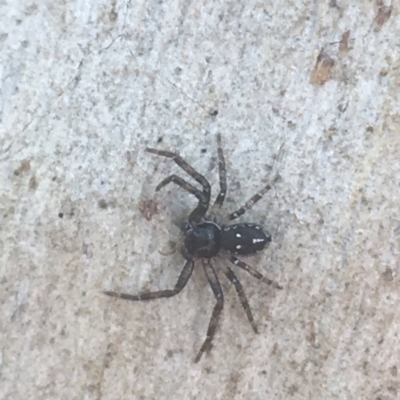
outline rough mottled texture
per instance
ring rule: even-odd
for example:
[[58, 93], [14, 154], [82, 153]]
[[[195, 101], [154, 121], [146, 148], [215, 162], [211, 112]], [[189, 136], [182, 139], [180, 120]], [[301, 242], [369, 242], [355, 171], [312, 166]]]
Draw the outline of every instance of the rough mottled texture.
[[[237, 1], [19, 1], [0, 4], [1, 31], [0, 222], [1, 287], [0, 352], [0, 398], [11, 399], [341, 399], [398, 399], [400, 395], [400, 314], [399, 309], [400, 207], [400, 119], [399, 10], [379, 9], [377, 2]], [[177, 151], [211, 180], [215, 194], [217, 186], [216, 132], [221, 132], [228, 170], [227, 214], [242, 205], [278, 171], [282, 179], [246, 216], [246, 220], [262, 224], [274, 238], [267, 252], [245, 260], [284, 287], [282, 291], [272, 289], [238, 270], [261, 334], [254, 335], [232, 285], [222, 276], [226, 305], [212, 354], [193, 365], [194, 358], [204, 338], [214, 299], [201, 268], [196, 269], [185, 291], [176, 298], [148, 303], [132, 303], [103, 296], [102, 289], [136, 292], [142, 290], [172, 287], [184, 263], [179, 253], [163, 256], [179, 233], [178, 225], [197, 202], [182, 191], [167, 187], [152, 200], [155, 186], [176, 166], [142, 151], [147, 146]]]

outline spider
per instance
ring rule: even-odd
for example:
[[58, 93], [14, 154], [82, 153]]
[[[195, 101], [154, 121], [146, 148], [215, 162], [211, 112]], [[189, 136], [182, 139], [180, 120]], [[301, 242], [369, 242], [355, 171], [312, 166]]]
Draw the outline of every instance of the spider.
[[[247, 223], [239, 223], [228, 225], [222, 224], [207, 216], [210, 204], [211, 186], [204, 176], [199, 173], [193, 168], [177, 153], [150, 148], [146, 148], [147, 152], [160, 156], [170, 158], [183, 170], [202, 186], [200, 190], [177, 175], [173, 174], [164, 179], [157, 185], [155, 190], [158, 191], [170, 183], [174, 183], [196, 197], [198, 201], [197, 207], [191, 212], [183, 229], [183, 241], [182, 254], [186, 260], [186, 262], [174, 288], [170, 289], [151, 292], [146, 292], [134, 295], [109, 291], [103, 292], [109, 296], [134, 301], [140, 301], [171, 297], [179, 294], [186, 285], [193, 271], [196, 260], [202, 259], [204, 270], [216, 300], [207, 331], [206, 337], [193, 362], [198, 363], [204, 352], [211, 351], [214, 336], [217, 328], [224, 303], [223, 293], [216, 273], [211, 261], [216, 256], [226, 259], [236, 266], [244, 270], [257, 279], [262, 280], [278, 289], [282, 289], [282, 287], [262, 275], [255, 269], [237, 257], [252, 254], [262, 250], [272, 237], [257, 224]], [[211, 210], [220, 209], [223, 204], [227, 190], [225, 161], [222, 148], [221, 135], [217, 134], [219, 169], [219, 177], [220, 191]], [[224, 273], [235, 288], [248, 320], [254, 332], [258, 332], [250, 307], [240, 282], [230, 267], [224, 266]], [[229, 220], [233, 220], [241, 216], [265, 195], [272, 187], [269, 183], [252, 197], [240, 208], [228, 216]], [[225, 249], [225, 254], [221, 254]]]

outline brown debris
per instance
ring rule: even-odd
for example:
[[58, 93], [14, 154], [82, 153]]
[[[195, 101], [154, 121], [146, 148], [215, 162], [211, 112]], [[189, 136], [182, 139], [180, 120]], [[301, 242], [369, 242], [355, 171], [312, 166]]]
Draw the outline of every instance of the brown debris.
[[387, 22], [391, 15], [392, 9], [393, 9], [392, 5], [390, 6], [381, 5], [378, 10], [378, 12], [374, 19], [374, 26], [375, 24], [374, 32], [379, 31], [384, 23]]
[[331, 70], [334, 64], [334, 61], [322, 48], [317, 58], [317, 62], [313, 71], [310, 78], [310, 83], [316, 85], [323, 85], [330, 77]]
[[342, 34], [342, 37], [339, 46], [339, 51], [344, 52], [348, 52], [351, 48], [349, 44], [350, 34], [350, 30], [348, 30]]
[[26, 160], [22, 160], [19, 167], [15, 170], [14, 171], [14, 175], [17, 176], [18, 176], [25, 172], [29, 172], [31, 168], [30, 161], [25, 159]]
[[158, 206], [156, 201], [152, 199], [148, 199], [150, 200], [146, 200], [140, 201], [139, 206], [139, 210], [142, 215], [146, 220], [150, 221], [154, 215], [158, 214]]

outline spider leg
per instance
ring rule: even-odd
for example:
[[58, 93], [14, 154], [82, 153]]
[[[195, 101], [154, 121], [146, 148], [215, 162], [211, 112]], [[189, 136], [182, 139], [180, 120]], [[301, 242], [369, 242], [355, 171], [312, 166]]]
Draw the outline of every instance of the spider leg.
[[211, 187], [209, 183], [204, 176], [199, 173], [184, 160], [181, 156], [176, 153], [150, 148], [146, 148], [146, 151], [156, 155], [163, 156], [168, 158], [172, 158], [174, 162], [199, 183], [202, 185], [203, 192], [206, 197], [208, 204], [210, 200], [211, 191]]
[[221, 136], [218, 132], [217, 137], [218, 153], [219, 175], [220, 191], [215, 201], [214, 206], [215, 208], [215, 206], [220, 208], [222, 205], [224, 201], [227, 190], [226, 173], [226, 167], [223, 153], [222, 146]]
[[192, 273], [194, 266], [194, 260], [188, 259], [179, 277], [174, 289], [170, 290], [163, 290], [152, 292], [147, 292], [136, 295], [132, 295], [123, 293], [119, 293], [111, 291], [104, 291], [104, 294], [110, 296], [128, 300], [135, 301], [149, 300], [156, 299], [164, 297], [171, 297], [178, 294], [186, 285]]
[[234, 285], [242, 305], [246, 313], [248, 319], [255, 333], [259, 333], [256, 325], [248, 302], [246, 296], [244, 292], [241, 284], [232, 270], [228, 267], [225, 273], [228, 278], [232, 283]]
[[280, 178], [278, 174], [272, 182], [267, 185], [264, 187], [257, 193], [248, 200], [244, 205], [234, 212], [229, 215], [229, 220], [232, 220], [237, 218], [242, 215], [248, 210], [264, 196], [271, 188], [274, 183]]
[[246, 263], [242, 261], [233, 255], [230, 255], [228, 259], [231, 262], [235, 265], [241, 268], [257, 279], [261, 280], [274, 287], [275, 288], [279, 289], [283, 289], [280, 285], [265, 277], [255, 269]]
[[206, 197], [203, 192], [199, 190], [191, 184], [178, 176], [174, 174], [169, 176], [162, 181], [158, 184], [155, 190], [158, 191], [165, 186], [171, 182], [176, 184], [188, 192], [194, 195], [199, 201], [198, 206], [191, 213], [189, 217], [189, 222], [196, 221], [203, 216], [204, 216], [208, 208], [208, 202]]
[[209, 351], [212, 346], [212, 341], [216, 332], [217, 327], [219, 322], [220, 315], [222, 311], [224, 302], [223, 293], [221, 287], [214, 269], [210, 263], [208, 263], [203, 265], [206, 274], [210, 285], [217, 301], [212, 313], [212, 314], [207, 331], [207, 335], [205, 340], [202, 345], [194, 361], [196, 363], [199, 361], [205, 351]]

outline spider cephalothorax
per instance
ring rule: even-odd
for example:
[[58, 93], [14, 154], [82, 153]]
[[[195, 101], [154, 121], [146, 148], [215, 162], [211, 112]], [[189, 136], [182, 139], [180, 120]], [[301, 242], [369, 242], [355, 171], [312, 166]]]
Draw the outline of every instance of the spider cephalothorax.
[[[194, 195], [198, 200], [198, 204], [188, 217], [188, 222], [183, 229], [184, 237], [184, 244], [182, 253], [186, 260], [185, 265], [179, 277], [174, 289], [149, 292], [133, 295], [109, 291], [105, 291], [107, 295], [135, 301], [156, 299], [163, 297], [171, 297], [179, 293], [186, 285], [191, 275], [196, 259], [202, 259], [206, 275], [217, 302], [214, 308], [207, 332], [207, 336], [195, 358], [195, 362], [199, 361], [203, 353], [211, 349], [213, 340], [223, 306], [223, 293], [214, 268], [211, 263], [211, 259], [217, 256], [228, 260], [236, 266], [246, 271], [254, 277], [280, 289], [279, 285], [264, 277], [252, 267], [236, 257], [236, 255], [245, 256], [262, 250], [271, 240], [270, 235], [263, 230], [260, 225], [248, 223], [240, 223], [229, 225], [220, 224], [216, 221], [207, 218], [206, 214], [209, 209], [211, 193], [211, 187], [205, 177], [192, 168], [184, 159], [177, 154], [172, 152], [149, 148], [145, 151], [161, 156], [170, 158], [202, 186], [201, 190], [173, 173], [157, 185], [156, 191], [172, 182]], [[226, 267], [222, 270], [234, 286], [253, 330], [257, 333], [257, 328], [250, 308], [240, 282], [230, 267]], [[218, 147], [220, 191], [212, 208], [221, 208], [224, 201], [227, 189], [225, 163], [221, 143], [221, 137], [217, 134]], [[229, 215], [228, 219], [232, 220], [242, 215], [256, 203], [272, 187], [268, 185], [247, 201], [244, 206]]]
[[184, 245], [185, 249], [184, 250], [185, 254], [190, 257], [201, 258], [213, 258], [218, 254], [221, 248], [221, 228], [214, 222], [207, 221], [205, 222], [188, 224], [185, 230]]

